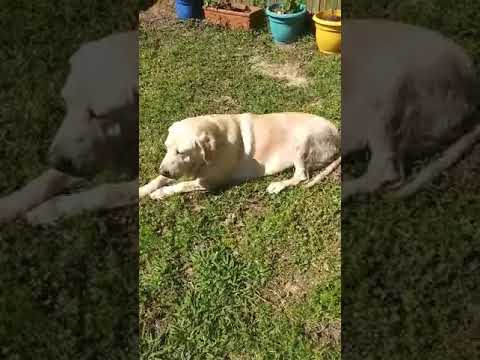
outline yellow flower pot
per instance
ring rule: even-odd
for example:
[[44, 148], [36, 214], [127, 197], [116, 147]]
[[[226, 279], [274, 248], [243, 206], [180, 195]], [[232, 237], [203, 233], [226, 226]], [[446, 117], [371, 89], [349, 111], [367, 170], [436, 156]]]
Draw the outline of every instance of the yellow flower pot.
[[315, 24], [316, 32], [316, 42], [320, 52], [328, 54], [337, 54], [341, 52], [341, 10], [335, 10], [333, 15], [337, 17], [340, 20], [333, 19], [329, 19], [332, 15], [332, 10], [325, 10], [327, 11], [322, 11], [313, 16], [313, 20]]

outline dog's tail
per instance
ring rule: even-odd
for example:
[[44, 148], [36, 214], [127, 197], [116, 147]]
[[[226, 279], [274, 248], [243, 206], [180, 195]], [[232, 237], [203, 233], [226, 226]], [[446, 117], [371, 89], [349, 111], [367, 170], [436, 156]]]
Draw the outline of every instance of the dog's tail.
[[309, 188], [319, 183], [334, 171], [341, 163], [341, 156], [340, 156], [326, 167], [322, 172], [317, 175], [306, 184], [305, 187]]
[[416, 175], [414, 179], [396, 190], [386, 194], [386, 197], [394, 199], [401, 199], [412, 195], [422, 187], [426, 183], [430, 181], [440, 173], [450, 167], [462, 157], [475, 143], [480, 141], [480, 123], [468, 133], [464, 135], [446, 150], [441, 157], [425, 167]]

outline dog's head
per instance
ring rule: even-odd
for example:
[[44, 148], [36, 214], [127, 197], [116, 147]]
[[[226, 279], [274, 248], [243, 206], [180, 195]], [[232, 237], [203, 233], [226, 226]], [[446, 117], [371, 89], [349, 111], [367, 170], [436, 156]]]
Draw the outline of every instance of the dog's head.
[[[95, 42], [84, 44], [70, 59], [70, 73], [61, 92], [65, 103], [66, 114], [60, 127], [57, 132], [51, 145], [48, 157], [50, 165], [60, 171], [74, 176], [87, 177], [95, 175], [104, 170], [110, 170], [123, 172], [132, 170], [138, 162], [137, 150], [138, 146], [138, 88], [136, 40], [136, 33], [124, 33], [113, 35]], [[135, 156], [135, 165], [132, 161]]]
[[215, 152], [217, 148], [217, 136], [214, 128], [207, 123], [201, 124], [204, 126], [198, 126], [201, 122], [185, 120], [177, 122], [170, 126], [165, 144], [167, 152], [160, 166], [160, 173], [167, 177], [176, 179], [182, 177], [189, 177], [187, 178], [197, 177], [205, 166], [210, 165], [213, 160]]

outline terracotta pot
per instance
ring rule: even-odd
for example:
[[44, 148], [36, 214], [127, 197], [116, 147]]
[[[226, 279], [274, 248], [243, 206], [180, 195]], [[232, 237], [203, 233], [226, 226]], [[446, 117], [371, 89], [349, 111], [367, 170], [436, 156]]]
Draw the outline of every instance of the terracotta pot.
[[214, 24], [233, 29], [243, 29], [248, 30], [257, 28], [263, 24], [264, 20], [264, 9], [253, 6], [249, 6], [247, 11], [238, 11], [219, 9], [211, 7], [206, 7], [204, 10], [205, 20], [209, 23]]

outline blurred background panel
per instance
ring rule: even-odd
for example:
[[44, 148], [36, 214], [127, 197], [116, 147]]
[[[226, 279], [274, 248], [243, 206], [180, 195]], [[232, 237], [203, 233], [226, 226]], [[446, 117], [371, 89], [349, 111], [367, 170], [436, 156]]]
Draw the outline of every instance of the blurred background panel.
[[[477, 358], [480, 325], [478, 315], [479, 265], [479, 202], [480, 146], [476, 145], [449, 168], [430, 181], [411, 197], [401, 200], [393, 200], [382, 197], [381, 191], [368, 195], [359, 195], [342, 204], [342, 359], [382, 358], [397, 359], [413, 358], [432, 359], [450, 359]], [[398, 1], [344, 0], [341, 6], [345, 24], [350, 19], [387, 19], [431, 29], [453, 40], [465, 50], [477, 67], [480, 56], [480, 6], [477, 2], [444, 0], [439, 1], [419, 0]], [[362, 41], [375, 43], [375, 36], [349, 43], [344, 34], [343, 41], [353, 48], [342, 50], [352, 57], [368, 56], [379, 64], [378, 70], [372, 72], [371, 87], [384, 79], [391, 79], [390, 67], [377, 59], [389, 58], [382, 48], [375, 53], [365, 53]], [[342, 192], [347, 178], [363, 173], [372, 155], [367, 148], [354, 159], [345, 159], [342, 168]], [[439, 148], [437, 153], [415, 164], [415, 170], [423, 169], [447, 148]], [[348, 114], [351, 98], [342, 91], [342, 114]], [[357, 112], [358, 117], [348, 122], [342, 117], [342, 132], [347, 132], [346, 126], [357, 121], [370, 121]], [[476, 125], [480, 120], [477, 102], [473, 101], [473, 116], [466, 120]], [[434, 85], [422, 91], [430, 95], [439, 88]], [[441, 78], [444, 73], [440, 67], [431, 77]], [[402, 45], [391, 39], [391, 51]], [[426, 103], [433, 110], [444, 104]], [[404, 39], [405, 43], [417, 41], [414, 37]], [[424, 72], [413, 77], [413, 81], [424, 76]], [[342, 58], [342, 72], [344, 63], [350, 60]], [[412, 102], [405, 102], [403, 106], [411, 106]], [[405, 56], [414, 58], [416, 54], [412, 53]], [[474, 93], [473, 99], [478, 99], [478, 92]], [[478, 76], [471, 80], [478, 83]], [[425, 42], [425, 48], [432, 44]]]

